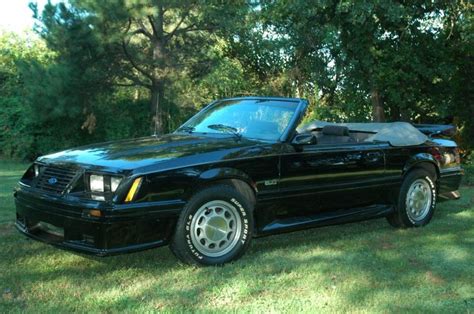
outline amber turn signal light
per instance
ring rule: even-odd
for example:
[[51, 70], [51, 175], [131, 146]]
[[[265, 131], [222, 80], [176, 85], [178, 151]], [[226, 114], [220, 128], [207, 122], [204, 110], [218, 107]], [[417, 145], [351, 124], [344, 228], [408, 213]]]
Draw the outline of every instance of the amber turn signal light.
[[125, 199], [125, 202], [131, 202], [134, 198], [142, 182], [143, 177], [139, 177], [134, 180], [132, 185]]
[[102, 212], [100, 210], [94, 209], [89, 209], [91, 210], [86, 209], [84, 210], [83, 211], [83, 217], [94, 217], [98, 218], [102, 216]]
[[90, 216], [97, 217], [101, 217], [101, 211], [99, 210], [90, 210], [89, 213]]

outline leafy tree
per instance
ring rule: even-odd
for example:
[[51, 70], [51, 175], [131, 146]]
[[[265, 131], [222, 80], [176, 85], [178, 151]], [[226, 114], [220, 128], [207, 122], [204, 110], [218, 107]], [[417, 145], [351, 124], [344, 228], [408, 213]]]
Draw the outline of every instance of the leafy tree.
[[94, 28], [99, 25], [106, 25], [112, 28], [113, 32], [100, 32], [103, 41], [120, 47], [122, 70], [119, 75], [121, 85], [141, 86], [149, 90], [151, 95], [150, 112], [153, 116], [155, 130], [159, 133], [168, 128], [165, 123], [170, 120], [169, 106], [165, 108], [164, 103], [166, 90], [172, 82], [185, 78], [196, 78], [201, 77], [210, 72], [213, 62], [212, 55], [208, 52], [217, 41], [219, 35], [223, 35], [237, 25], [240, 15], [245, 12], [247, 6], [240, 2], [232, 2], [225, 4], [211, 4], [199, 1], [143, 1], [139, 0], [129, 1], [117, 0], [111, 1], [73, 0], [72, 5], [83, 10], [88, 14], [95, 17]]
[[[452, 101], [447, 95], [453, 95], [451, 82], [455, 77], [466, 78], [470, 75], [454, 75], [452, 70], [457, 68], [456, 62], [449, 57], [459, 55], [458, 61], [465, 63], [469, 59], [468, 30], [473, 25], [469, 13], [473, 6], [463, 2], [445, 2], [355, 1], [334, 1], [328, 0], [309, 3], [298, 1], [261, 2], [260, 11], [254, 12], [253, 26], [246, 29], [243, 36], [234, 45], [234, 56], [244, 64], [244, 68], [255, 73], [263, 80], [267, 77], [285, 76], [290, 94], [304, 96], [313, 100], [312, 113], [318, 117], [337, 120], [402, 120], [420, 122], [438, 122], [448, 115], [446, 108], [450, 108]], [[454, 46], [452, 42], [463, 33], [463, 44], [459, 42]], [[470, 71], [470, 66], [463, 66], [463, 71]], [[458, 87], [472, 84], [453, 84]], [[281, 88], [281, 94], [286, 95], [287, 91]], [[463, 24], [464, 33], [460, 31]], [[461, 95], [470, 94], [465, 91]]]
[[8, 33], [0, 35], [0, 153], [5, 156], [33, 157], [38, 154], [90, 142], [149, 134], [150, 126], [158, 132], [170, 131], [212, 99], [242, 95], [273, 95], [308, 98], [311, 104], [308, 117], [337, 121], [402, 120], [424, 123], [455, 123], [460, 127], [459, 140], [467, 148], [474, 146], [474, 115], [472, 81], [473, 21], [473, 5], [465, 1], [412, 1], [326, 0], [311, 2], [282, 0], [278, 1], [212, 3], [200, 1], [124, 0], [97, 1], [89, 0], [71, 0], [66, 3], [47, 4], [42, 12], [33, 4], [32, 8], [37, 20], [36, 31], [42, 39], [26, 40]]
[[210, 52], [216, 61], [214, 65], [206, 75], [196, 78], [184, 77], [173, 82], [170, 86], [169, 94], [176, 102], [180, 104], [180, 118], [174, 123], [183, 121], [188, 118], [204, 105], [205, 105], [216, 99], [230, 97], [234, 97], [240, 95], [249, 95], [262, 94], [260, 83], [256, 76], [248, 73], [244, 70], [242, 64], [236, 59], [227, 56], [228, 46], [222, 39], [217, 44], [211, 48]]
[[40, 15], [35, 5], [31, 6], [35, 16], [40, 23], [35, 28], [54, 55], [52, 62], [45, 64], [26, 60], [19, 64], [25, 81], [26, 98], [30, 104], [39, 125], [47, 126], [38, 130], [37, 143], [42, 153], [66, 147], [85, 143], [94, 139], [93, 133], [96, 127], [97, 119], [95, 111], [99, 97], [104, 94], [110, 94], [114, 91], [111, 87], [116, 69], [111, 62], [116, 54], [113, 46], [102, 43], [95, 30], [91, 26], [95, 18], [80, 10], [62, 3], [54, 5], [48, 3]]
[[445, 45], [446, 53], [443, 62], [448, 63], [446, 75], [444, 76], [443, 89], [439, 91], [447, 101], [447, 105], [444, 106], [444, 115], [452, 119], [460, 128], [459, 139], [463, 147], [467, 150], [474, 150], [474, 87], [472, 81], [474, 74], [474, 58], [473, 54], [474, 50], [474, 5], [468, 1], [453, 1], [447, 8], [445, 14], [443, 31], [440, 37], [445, 41]]
[[34, 143], [35, 135], [40, 126], [36, 120], [33, 112], [28, 101], [24, 98], [25, 90], [25, 79], [18, 67], [19, 63], [28, 62], [35, 62], [39, 64], [47, 64], [51, 62], [52, 54], [41, 40], [29, 38], [27, 34], [18, 35], [10, 32], [0, 32], [0, 155], [10, 158], [29, 158], [34, 156]]

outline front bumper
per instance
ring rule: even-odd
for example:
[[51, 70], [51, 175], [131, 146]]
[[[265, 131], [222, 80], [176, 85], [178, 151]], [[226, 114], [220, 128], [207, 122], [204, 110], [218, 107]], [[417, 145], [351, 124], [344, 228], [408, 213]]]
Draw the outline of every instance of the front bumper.
[[[128, 204], [119, 205], [95, 201], [72, 199], [27, 190], [23, 188], [14, 192], [17, 216], [16, 226], [19, 231], [31, 238], [63, 248], [100, 256], [104, 256], [132, 252], [167, 245], [174, 229], [177, 218], [184, 204], [180, 201], [174, 201]], [[88, 212], [94, 209], [102, 211], [102, 217], [98, 218], [89, 216]]]

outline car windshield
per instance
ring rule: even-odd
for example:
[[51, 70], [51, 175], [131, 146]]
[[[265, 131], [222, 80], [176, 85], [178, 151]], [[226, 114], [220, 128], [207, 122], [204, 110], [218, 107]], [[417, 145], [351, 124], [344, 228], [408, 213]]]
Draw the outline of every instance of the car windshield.
[[227, 133], [245, 137], [270, 141], [275, 141], [279, 139], [288, 126], [297, 109], [298, 103], [290, 101], [274, 100], [240, 99], [238, 100], [226, 100], [220, 101], [200, 112], [178, 129], [178, 131], [206, 133]]

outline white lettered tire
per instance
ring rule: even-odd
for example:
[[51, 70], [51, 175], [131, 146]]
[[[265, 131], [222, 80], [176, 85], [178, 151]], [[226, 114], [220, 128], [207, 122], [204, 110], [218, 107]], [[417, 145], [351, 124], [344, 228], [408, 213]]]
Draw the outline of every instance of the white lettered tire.
[[437, 194], [434, 176], [424, 169], [415, 169], [407, 174], [402, 184], [394, 213], [387, 218], [391, 225], [397, 227], [419, 227], [428, 224], [432, 218], [435, 210]]
[[171, 251], [184, 263], [198, 265], [220, 265], [237, 259], [243, 255], [250, 243], [253, 232], [253, 205], [248, 199], [231, 186], [223, 185], [215, 185], [202, 190], [195, 194], [186, 205], [178, 220], [173, 238], [170, 244]]

